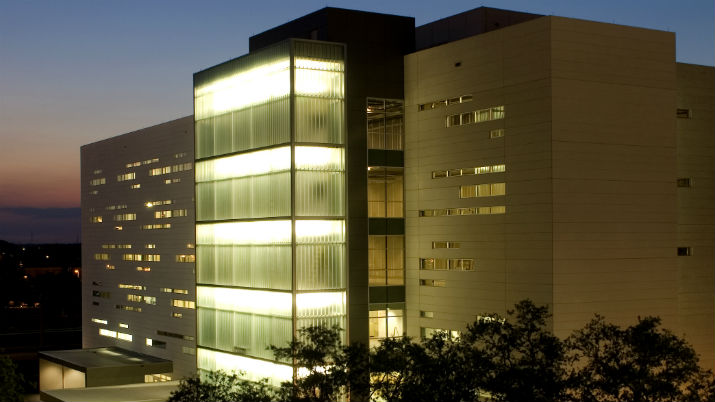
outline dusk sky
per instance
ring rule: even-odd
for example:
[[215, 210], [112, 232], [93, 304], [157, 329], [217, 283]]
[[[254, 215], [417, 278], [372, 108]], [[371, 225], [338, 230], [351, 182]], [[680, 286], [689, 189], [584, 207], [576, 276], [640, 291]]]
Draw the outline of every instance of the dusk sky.
[[[0, 239], [19, 242], [39, 241], [76, 241], [79, 226], [80, 183], [79, 150], [81, 145], [192, 114], [192, 73], [246, 53], [248, 49], [248, 37], [326, 6], [358, 9], [416, 17], [417, 25], [481, 6], [485, 6], [622, 24], [676, 32], [677, 61], [712, 66], [714, 62], [714, 30], [715, 8], [713, 0], [581, 0], [537, 1], [533, 0], [471, 1], [319, 1], [309, 0], [290, 2], [270, 0], [249, 1], [22, 1], [0, 0]], [[61, 217], [77, 224], [71, 227], [55, 222], [56, 228], [63, 227], [62, 234], [50, 235], [51, 228], [42, 225], [44, 216]], [[32, 226], [32, 235], [17, 232], [24, 222]]]

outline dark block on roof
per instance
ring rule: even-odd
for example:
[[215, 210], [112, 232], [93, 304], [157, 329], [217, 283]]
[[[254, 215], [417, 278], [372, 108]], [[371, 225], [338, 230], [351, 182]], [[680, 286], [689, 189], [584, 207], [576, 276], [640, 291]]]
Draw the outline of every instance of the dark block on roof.
[[543, 15], [484, 7], [481, 7], [448, 17], [417, 27], [415, 31], [416, 41], [416, 50], [422, 50], [457, 40], [480, 34], [541, 17]]

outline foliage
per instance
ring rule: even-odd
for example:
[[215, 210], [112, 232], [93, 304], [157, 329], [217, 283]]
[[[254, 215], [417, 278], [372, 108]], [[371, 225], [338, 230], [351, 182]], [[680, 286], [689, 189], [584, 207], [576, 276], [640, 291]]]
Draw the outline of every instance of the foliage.
[[547, 329], [548, 307], [535, 305], [530, 301], [526, 300], [517, 303], [514, 310], [508, 311], [506, 319], [493, 315], [483, 316], [469, 326], [461, 341], [471, 347], [472, 361], [481, 361], [481, 370], [473, 378], [473, 387], [476, 394], [486, 394], [498, 401], [558, 401], [563, 399], [565, 387], [565, 377], [564, 364], [565, 359], [563, 343]]
[[659, 318], [647, 317], [624, 329], [612, 324], [606, 323], [603, 317], [597, 316], [582, 329], [577, 331], [567, 340], [572, 370], [569, 394], [572, 398], [588, 402], [633, 401], [693, 401], [712, 400], [714, 394], [712, 373], [703, 371], [698, 365], [698, 359], [692, 347], [687, 342], [661, 327]]
[[20, 402], [24, 400], [23, 391], [24, 378], [18, 371], [17, 367], [11, 359], [5, 356], [0, 356], [0, 401], [13, 402]]
[[300, 401], [335, 401], [346, 395], [352, 394], [357, 395], [369, 392], [369, 379], [367, 367], [368, 350], [365, 346], [353, 345], [346, 347], [342, 345], [341, 336], [341, 330], [337, 325], [330, 328], [319, 326], [314, 326], [299, 329], [298, 337], [289, 343], [288, 347], [281, 347], [271, 346], [275, 357], [280, 360], [289, 361], [302, 368], [296, 379], [292, 382], [284, 382], [281, 387], [281, 400]]
[[275, 391], [265, 379], [257, 384], [222, 372], [210, 372], [203, 381], [196, 377], [185, 380], [169, 401], [230, 400], [274, 401], [319, 401], [352, 400], [409, 401], [414, 402], [440, 400], [459, 401], [528, 401], [639, 402], [664, 401], [715, 402], [715, 381], [712, 372], [700, 369], [695, 351], [683, 340], [660, 327], [660, 319], [648, 317], [625, 329], [607, 323], [599, 315], [563, 342], [554, 336], [548, 325], [549, 315], [547, 307], [534, 305], [530, 300], [520, 302], [503, 318], [495, 314], [482, 316], [456, 338], [445, 330], [417, 343], [408, 337], [383, 339], [377, 348], [369, 349], [363, 344], [342, 345], [340, 328], [311, 327], [300, 329], [297, 338], [284, 347], [271, 347], [277, 359], [300, 367], [296, 380], [284, 383]]
[[239, 378], [238, 374], [231, 374], [218, 370], [220, 371], [209, 371], [205, 373], [205, 377], [195, 376], [181, 380], [178, 389], [172, 392], [168, 402], [222, 401], [249, 401], [268, 402], [277, 400], [273, 389], [268, 383], [267, 379], [255, 382]]

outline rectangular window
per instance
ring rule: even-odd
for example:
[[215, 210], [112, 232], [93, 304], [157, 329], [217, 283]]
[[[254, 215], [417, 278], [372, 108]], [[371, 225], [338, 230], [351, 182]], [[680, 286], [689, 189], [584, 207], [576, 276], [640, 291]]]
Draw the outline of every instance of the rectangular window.
[[148, 346], [156, 348], [165, 349], [166, 347], [166, 342], [157, 340], [150, 338], [146, 338], [146, 346]]
[[100, 328], [99, 331], [99, 335], [103, 336], [116, 338], [117, 336], [117, 335], [116, 331], [109, 330], [102, 328]]
[[688, 119], [692, 118], [691, 109], [683, 108], [679, 108], [677, 109], [676, 110], [676, 114], [677, 118], [683, 118]]
[[691, 179], [689, 178], [678, 178], [677, 181], [677, 187], [691, 187]]
[[469, 94], [458, 97], [437, 100], [418, 105], [418, 111], [430, 110], [450, 105], [469, 102], [473, 100], [473, 96]]
[[134, 337], [130, 334], [129, 334], [118, 332], [117, 334], [117, 338], [121, 340], [127, 341], [131, 342], [133, 338]]
[[369, 305], [369, 330], [370, 346], [377, 346], [380, 339], [403, 336], [404, 332], [404, 303], [391, 303], [387, 304]]
[[103, 220], [102, 216], [93, 216], [91, 219], [91, 223], [102, 223], [103, 221]]
[[443, 287], [446, 285], [445, 280], [441, 280], [437, 279], [433, 280], [428, 280], [424, 279], [419, 281], [421, 286], [432, 287]]
[[108, 323], [108, 321], [103, 319], [93, 318], [90, 320], [95, 323], [100, 324], [107, 325]]
[[451, 258], [447, 259], [443, 258], [420, 258], [420, 269], [425, 270], [442, 270], [465, 271], [474, 271], [474, 260], [472, 259]]
[[174, 299], [172, 299], [172, 306], [181, 308], [194, 309], [195, 309], [195, 302], [193, 301]]
[[368, 167], [368, 217], [404, 217], [403, 197], [404, 181], [403, 177], [404, 173], [403, 168], [387, 167]]
[[124, 181], [133, 180], [137, 177], [136, 176], [135, 172], [132, 172], [128, 173], [117, 175], [117, 181], [120, 182]]
[[103, 178], [98, 178], [90, 180], [90, 186], [96, 186], [106, 184], [106, 178], [105, 178], [101, 177]]
[[392, 100], [368, 98], [367, 103], [367, 125], [368, 149], [402, 150], [404, 146], [404, 109], [402, 100]]
[[505, 129], [501, 128], [503, 129], [495, 129], [490, 131], [490, 137], [491, 139], [503, 137], [505, 133]]
[[142, 308], [140, 307], [131, 306], [123, 305], [115, 305], [115, 308], [118, 309], [126, 311], [141, 312], [142, 312]]
[[505, 195], [505, 183], [486, 183], [484, 184], [470, 185], [460, 186], [460, 198], [471, 198], [493, 196], [498, 196]]
[[368, 262], [369, 286], [395, 286], [404, 284], [404, 236], [400, 235], [394, 236], [369, 235], [368, 238]]
[[677, 256], [691, 256], [692, 254], [692, 248], [690, 247], [678, 247], [677, 250]]
[[114, 221], [132, 221], [136, 220], [136, 214], [134, 213], [124, 213], [126, 214], [122, 214], [114, 215], [114, 218], [113, 216]]
[[181, 254], [183, 255], [176, 255], [176, 262], [185, 263], [195, 263], [195, 255], [191, 254], [192, 255], [185, 255]]
[[137, 189], [141, 188], [141, 184], [137, 183], [136, 184], [132, 184], [130, 187], [130, 189]]
[[432, 311], [420, 311], [420, 317], [425, 318], [434, 318], [434, 312]]
[[504, 106], [494, 106], [496, 107], [487, 108], [465, 113], [450, 115], [446, 116], [446, 127], [450, 127], [464, 125], [496, 120], [504, 118]]
[[436, 178], [455, 177], [469, 175], [476, 175], [492, 173], [500, 173], [506, 171], [505, 164], [498, 164], [492, 165], [465, 168], [434, 171], [432, 173], [432, 179]]
[[459, 242], [449, 241], [434, 241], [436, 242], [432, 242], [432, 247], [433, 249], [444, 248], [460, 248], [461, 244]]
[[95, 253], [94, 255], [94, 259], [100, 261], [106, 261], [110, 259], [110, 257], [108, 253]]

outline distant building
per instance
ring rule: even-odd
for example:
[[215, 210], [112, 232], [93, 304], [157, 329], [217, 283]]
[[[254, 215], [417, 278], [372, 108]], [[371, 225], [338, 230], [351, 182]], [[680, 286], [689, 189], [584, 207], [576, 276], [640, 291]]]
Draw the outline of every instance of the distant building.
[[[275, 382], [292, 377], [296, 368], [275, 361], [266, 346], [291, 341], [302, 326], [335, 323], [345, 328], [345, 340], [374, 344], [384, 337], [426, 336], [437, 331], [459, 332], [485, 312], [504, 313], [524, 297], [550, 307], [552, 331], [563, 338], [598, 313], [617, 324], [631, 324], [640, 316], [661, 315], [664, 325], [693, 343], [705, 367], [715, 367], [715, 221], [713, 68], [676, 63], [674, 33], [565, 18], [480, 8], [415, 28], [413, 18], [331, 8], [325, 8], [250, 38], [250, 53], [194, 74], [194, 116], [83, 147], [83, 237], [85, 300], [92, 302], [85, 314], [86, 346], [119, 345], [175, 361], [174, 376], [197, 369], [243, 369], [251, 378], [270, 376]], [[101, 329], [117, 332], [117, 338], [100, 336]], [[161, 340], [166, 350], [143, 344]], [[195, 126], [195, 154], [189, 131]], [[196, 310], [196, 340], [191, 328]]]
[[155, 381], [183, 377], [195, 373], [195, 331], [196, 325], [194, 271], [195, 248], [194, 243], [194, 221], [193, 118], [187, 117], [83, 146], [81, 151], [82, 187], [82, 230], [83, 348], [114, 346], [173, 361], [173, 370], [146, 381]]

